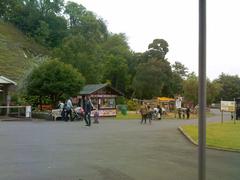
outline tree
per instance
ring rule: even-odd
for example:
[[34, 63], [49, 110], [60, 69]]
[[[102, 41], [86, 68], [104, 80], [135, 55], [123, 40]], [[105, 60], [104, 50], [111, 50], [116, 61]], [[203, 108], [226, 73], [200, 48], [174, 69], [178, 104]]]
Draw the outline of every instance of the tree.
[[108, 37], [108, 38], [102, 45], [104, 60], [104, 65], [103, 70], [104, 68], [103, 75], [103, 82], [108, 81], [110, 81], [112, 86], [124, 92], [126, 91], [126, 87], [130, 85], [129, 84], [128, 66], [127, 62], [131, 55], [128, 44], [127, 43], [126, 38], [124, 34], [113, 34]]
[[186, 78], [188, 74], [188, 68], [184, 66], [181, 62], [176, 61], [172, 66], [173, 72], [174, 72], [179, 75], [182, 79]]
[[196, 73], [190, 73], [187, 78], [187, 79], [183, 81], [183, 94], [185, 101], [190, 102], [191, 102], [195, 105], [197, 105], [198, 101], [198, 79], [196, 75], [194, 74]]
[[167, 89], [169, 88], [172, 76], [172, 74], [171, 70], [170, 63], [164, 60], [151, 60], [148, 62], [139, 64], [136, 74], [133, 81], [133, 85], [135, 92], [136, 97], [143, 99], [145, 98], [149, 99], [154, 97], [157, 96], [167, 96], [169, 95]]
[[148, 51], [144, 53], [146, 54], [145, 55], [147, 59], [151, 58], [162, 59], [162, 60], [166, 58], [165, 57], [169, 50], [168, 47], [168, 42], [163, 39], [154, 39], [152, 43], [150, 43], [148, 47]]
[[234, 100], [234, 98], [236, 98], [240, 97], [240, 78], [236, 75], [229, 75], [222, 73], [219, 77], [219, 78], [215, 80], [215, 82], [220, 84], [221, 86], [221, 87], [218, 98], [216, 99], [220, 101], [221, 99], [224, 100]]
[[87, 40], [82, 34], [75, 34], [77, 35], [72, 35], [65, 38], [64, 39], [62, 45], [58, 48], [55, 49], [53, 55], [54, 56], [58, 58], [63, 62], [67, 64], [70, 64], [79, 70], [86, 79], [86, 81], [88, 84], [101, 82], [103, 74], [103, 61], [102, 50], [99, 44], [93, 41], [92, 42]]
[[89, 11], [83, 6], [73, 2], [68, 2], [65, 9], [65, 14], [69, 16], [69, 22], [72, 34], [81, 33], [87, 40], [92, 41], [99, 42], [103, 42], [108, 36], [108, 32], [107, 27], [105, 23], [102, 19], [97, 17], [93, 12]]
[[217, 98], [218, 100], [221, 89], [221, 84], [218, 82], [216, 80], [211, 82], [211, 81], [207, 79], [207, 104], [209, 105], [213, 103], [218, 101]]
[[67, 65], [63, 63], [56, 60], [50, 60], [42, 64], [37, 68], [32, 71], [27, 78], [26, 90], [27, 94], [27, 95], [34, 96], [38, 96], [40, 100], [43, 97], [50, 97], [54, 105], [62, 96], [74, 96], [78, 94], [83, 86], [85, 81], [83, 76], [75, 69], [70, 65]]
[[64, 0], [35, 0], [36, 5], [37, 3], [37, 8], [38, 8], [43, 16], [46, 16], [50, 14], [55, 14], [55, 15], [61, 12], [62, 9], [64, 5]]

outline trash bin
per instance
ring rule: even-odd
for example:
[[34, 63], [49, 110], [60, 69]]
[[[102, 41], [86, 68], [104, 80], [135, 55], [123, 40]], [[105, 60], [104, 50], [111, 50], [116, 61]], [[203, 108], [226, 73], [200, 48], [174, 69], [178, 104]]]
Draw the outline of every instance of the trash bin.
[[121, 112], [123, 115], [127, 115], [127, 106], [122, 106], [121, 108]]
[[119, 105], [118, 104], [117, 109], [122, 113], [120, 114], [127, 115], [127, 105]]

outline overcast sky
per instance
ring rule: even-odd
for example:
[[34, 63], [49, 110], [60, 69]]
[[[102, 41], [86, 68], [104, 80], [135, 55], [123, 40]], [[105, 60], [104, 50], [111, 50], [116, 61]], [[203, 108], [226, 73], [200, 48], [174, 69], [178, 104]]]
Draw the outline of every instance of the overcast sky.
[[[149, 44], [155, 39], [165, 39], [169, 44], [169, 52], [166, 56], [171, 63], [179, 61], [185, 65], [190, 70], [198, 74], [198, 0], [112, 0], [71, 0], [80, 3], [89, 10], [105, 20], [109, 31], [116, 33], [125, 33], [128, 39], [128, 43], [131, 49], [136, 52], [142, 52], [146, 51]], [[240, 0], [207, 0], [207, 76], [212, 80], [217, 78], [223, 72], [232, 75], [240, 75], [240, 4]]]

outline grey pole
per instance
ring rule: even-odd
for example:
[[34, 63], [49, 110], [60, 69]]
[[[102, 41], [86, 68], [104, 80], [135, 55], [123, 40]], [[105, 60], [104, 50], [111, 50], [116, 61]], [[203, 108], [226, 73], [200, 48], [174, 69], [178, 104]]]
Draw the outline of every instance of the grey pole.
[[206, 116], [205, 112], [206, 102], [206, 0], [199, 0], [199, 91], [198, 95], [199, 107], [199, 120], [198, 125], [199, 123], [198, 130], [198, 140], [199, 144], [198, 155], [198, 163], [199, 161], [198, 170], [198, 174], [199, 180], [205, 180], [206, 178], [206, 155], [205, 151], [206, 141]]

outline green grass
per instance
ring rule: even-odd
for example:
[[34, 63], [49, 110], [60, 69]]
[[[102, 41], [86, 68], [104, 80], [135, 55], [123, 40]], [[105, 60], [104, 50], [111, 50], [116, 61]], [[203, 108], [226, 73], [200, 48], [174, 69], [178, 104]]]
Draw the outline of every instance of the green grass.
[[[223, 124], [221, 123], [211, 123], [207, 124], [206, 135], [206, 142], [207, 146], [212, 147], [227, 149], [229, 149], [240, 150], [240, 124], [238, 121], [235, 125], [233, 122], [224, 122]], [[195, 125], [187, 125], [182, 127], [182, 128], [186, 134], [190, 136], [195, 142], [198, 142], [198, 127]]]
[[15, 81], [18, 81], [25, 72], [25, 71], [29, 69], [34, 62], [33, 57], [37, 55], [42, 55], [47, 54], [47, 50], [43, 47], [39, 45], [32, 40], [31, 40], [27, 37], [20, 31], [12, 25], [4, 22], [0, 21], [0, 75], [2, 75]]
[[[136, 111], [127, 111], [129, 112], [125, 115], [124, 115], [120, 112], [117, 113], [116, 119], [123, 120], [137, 119], [141, 119], [141, 115], [140, 114], [135, 112]], [[162, 119], [176, 119], [175, 116], [175, 115], [172, 111], [171, 113], [167, 113], [167, 115], [163, 115]], [[198, 117], [198, 115], [196, 114], [191, 114], [189, 119], [197, 119]], [[214, 116], [210, 113], [207, 113], [207, 117]], [[186, 118], [185, 116], [185, 120], [187, 120]]]
[[124, 120], [137, 119], [141, 119], [141, 115], [139, 113], [133, 112], [129, 112], [125, 115], [124, 115], [120, 112], [118, 113], [117, 114], [116, 119], [119, 120]]

